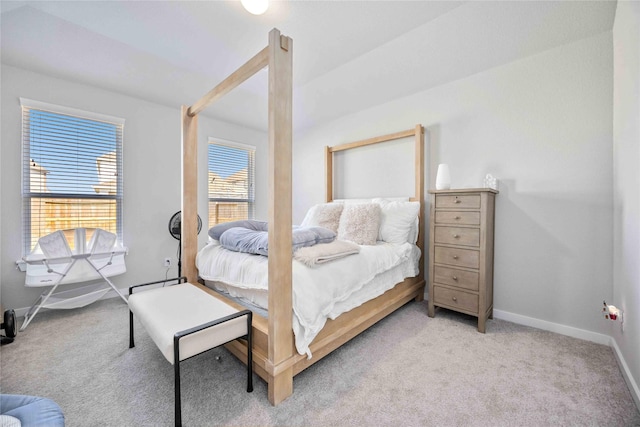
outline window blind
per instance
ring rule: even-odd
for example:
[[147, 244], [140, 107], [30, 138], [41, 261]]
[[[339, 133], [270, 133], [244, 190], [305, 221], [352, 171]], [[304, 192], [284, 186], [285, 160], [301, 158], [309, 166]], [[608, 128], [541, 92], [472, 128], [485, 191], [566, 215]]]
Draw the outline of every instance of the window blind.
[[[122, 242], [122, 220], [123, 170], [122, 153], [124, 120], [116, 118], [29, 100], [21, 99], [22, 109], [23, 170], [22, 177], [24, 254], [30, 253], [40, 237], [57, 230], [64, 230], [82, 227], [87, 228], [87, 241], [92, 233], [92, 229], [101, 228], [116, 234]], [[73, 233], [66, 233], [73, 249]]]
[[208, 148], [208, 190], [209, 206], [208, 219], [209, 227], [221, 223], [237, 220], [254, 218], [254, 204], [255, 196], [254, 191], [255, 169], [255, 147], [243, 144], [218, 139], [210, 138]]

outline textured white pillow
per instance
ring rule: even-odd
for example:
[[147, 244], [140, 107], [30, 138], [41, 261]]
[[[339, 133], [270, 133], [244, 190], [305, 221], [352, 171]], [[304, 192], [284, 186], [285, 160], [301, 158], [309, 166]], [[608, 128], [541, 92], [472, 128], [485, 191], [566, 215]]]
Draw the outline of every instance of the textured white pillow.
[[340, 219], [338, 230], [338, 239], [351, 241], [360, 245], [374, 245], [377, 239], [380, 223], [380, 213], [381, 209], [379, 204], [371, 203], [366, 204], [345, 204]]
[[415, 225], [420, 208], [420, 203], [416, 201], [415, 202], [403, 201], [390, 201], [382, 199], [373, 199], [373, 202], [379, 204], [381, 208], [381, 221], [379, 230], [378, 239], [389, 243], [400, 244], [414, 240], [411, 233]]
[[331, 230], [337, 234], [340, 218], [344, 205], [336, 203], [325, 203], [312, 206], [307, 213], [301, 224], [303, 226], [320, 226]]

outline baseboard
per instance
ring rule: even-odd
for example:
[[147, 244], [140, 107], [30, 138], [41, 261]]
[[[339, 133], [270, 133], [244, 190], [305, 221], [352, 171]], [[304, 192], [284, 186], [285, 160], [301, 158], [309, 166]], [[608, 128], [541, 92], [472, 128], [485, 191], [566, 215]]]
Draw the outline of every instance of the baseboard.
[[495, 318], [556, 333], [593, 342], [611, 347], [616, 358], [619, 367], [636, 405], [640, 411], [640, 388], [633, 377], [625, 360], [614, 338], [608, 335], [593, 332], [551, 322], [494, 309], [493, 314]]
[[638, 385], [633, 377], [625, 360], [620, 349], [617, 344], [616, 340], [612, 337], [610, 337], [610, 345], [618, 362], [619, 367], [621, 371], [633, 398], [639, 411], [640, 411], [640, 389]]
[[607, 335], [593, 332], [573, 327], [542, 320], [508, 312], [494, 309], [493, 312], [494, 318], [508, 321], [519, 324], [553, 332], [568, 336], [585, 340], [605, 345], [610, 345], [611, 337]]

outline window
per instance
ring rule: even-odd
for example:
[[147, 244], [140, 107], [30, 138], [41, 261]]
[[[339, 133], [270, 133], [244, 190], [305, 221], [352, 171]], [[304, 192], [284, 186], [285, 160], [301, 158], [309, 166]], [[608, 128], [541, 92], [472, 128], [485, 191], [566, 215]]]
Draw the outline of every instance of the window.
[[[31, 251], [40, 237], [57, 230], [64, 230], [82, 227], [87, 228], [87, 241], [91, 237], [92, 229], [101, 228], [116, 234], [122, 241], [122, 205], [123, 183], [122, 165], [123, 119], [96, 114], [21, 98], [22, 112], [23, 173], [22, 179], [23, 217], [23, 249], [25, 254]], [[73, 234], [68, 232], [67, 238], [73, 248]]]
[[208, 148], [208, 220], [209, 228], [217, 224], [242, 219], [254, 219], [254, 213], [255, 147], [218, 139], [210, 138]]

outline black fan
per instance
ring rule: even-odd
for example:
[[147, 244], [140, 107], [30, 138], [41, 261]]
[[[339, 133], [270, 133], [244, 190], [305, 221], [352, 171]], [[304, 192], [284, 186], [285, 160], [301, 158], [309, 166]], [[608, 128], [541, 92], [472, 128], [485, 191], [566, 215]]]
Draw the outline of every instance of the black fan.
[[[171, 235], [173, 237], [179, 241], [178, 248], [178, 277], [182, 276], [181, 275], [181, 211], [177, 211], [171, 218], [168, 225], [168, 228]], [[202, 221], [199, 215], [197, 217], [198, 226], [197, 224], [197, 233], [199, 234], [202, 228]]]

